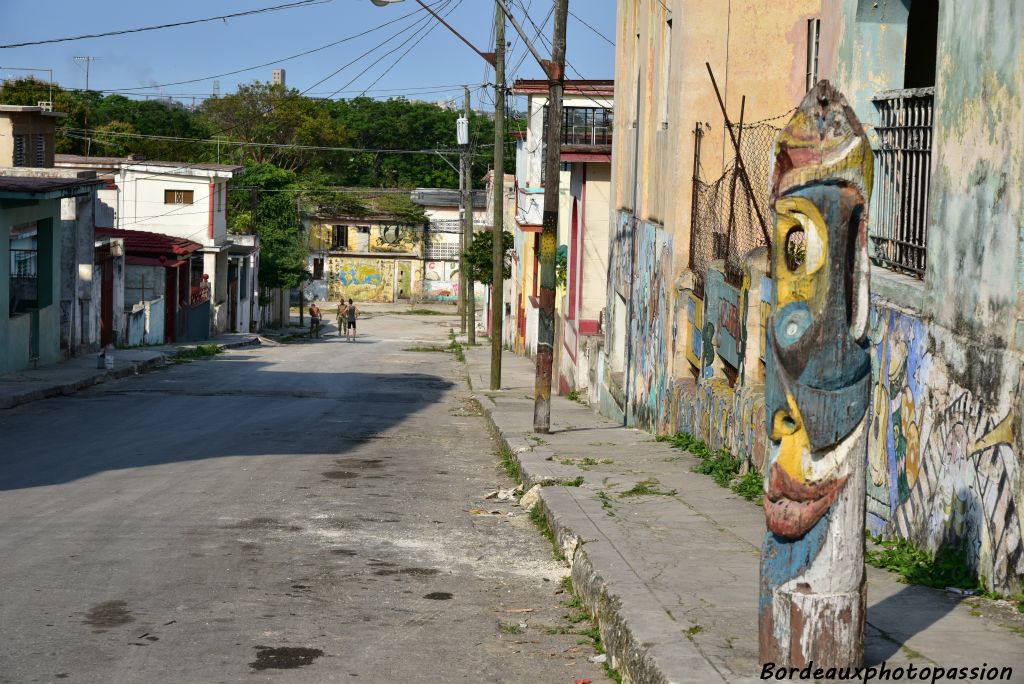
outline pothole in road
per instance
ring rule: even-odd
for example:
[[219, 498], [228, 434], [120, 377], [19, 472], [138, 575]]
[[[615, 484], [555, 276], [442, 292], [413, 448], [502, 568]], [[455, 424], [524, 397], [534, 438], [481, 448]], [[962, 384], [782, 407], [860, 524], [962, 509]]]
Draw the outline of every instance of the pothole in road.
[[125, 601], [116, 600], [102, 603], [94, 606], [87, 612], [83, 623], [99, 628], [106, 627], [113, 627], [133, 622], [135, 618], [129, 612]]
[[257, 655], [255, 661], [250, 663], [250, 667], [256, 670], [277, 669], [294, 669], [312, 664], [314, 660], [324, 655], [321, 649], [301, 647], [276, 647], [256, 646]]
[[453, 594], [448, 592], [432, 592], [427, 594], [422, 598], [433, 600], [450, 600], [453, 598]]
[[326, 478], [335, 480], [350, 479], [358, 477], [358, 474], [350, 471], [333, 470], [324, 472], [321, 474]]

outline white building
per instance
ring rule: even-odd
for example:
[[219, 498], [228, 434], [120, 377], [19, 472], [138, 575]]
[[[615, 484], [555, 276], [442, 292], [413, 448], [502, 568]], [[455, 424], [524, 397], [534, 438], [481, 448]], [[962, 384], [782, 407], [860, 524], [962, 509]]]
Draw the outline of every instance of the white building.
[[230, 268], [232, 243], [227, 233], [227, 181], [242, 174], [245, 167], [233, 165], [173, 162], [132, 158], [86, 157], [71, 155], [56, 155], [56, 167], [92, 170], [109, 180], [107, 188], [100, 191], [100, 200], [104, 207], [97, 215], [97, 225], [125, 230], [147, 231], [201, 243], [202, 266], [194, 269], [200, 282], [208, 282], [211, 306], [211, 334], [248, 329], [239, 315], [239, 268]]

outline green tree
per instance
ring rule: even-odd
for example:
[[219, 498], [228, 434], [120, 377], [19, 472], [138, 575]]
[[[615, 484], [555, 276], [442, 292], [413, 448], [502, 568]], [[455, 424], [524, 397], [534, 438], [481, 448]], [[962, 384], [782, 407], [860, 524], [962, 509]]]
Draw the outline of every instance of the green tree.
[[227, 154], [238, 163], [248, 160], [258, 163], [268, 163], [287, 170], [296, 171], [329, 163], [340, 153], [336, 152], [276, 147], [272, 145], [345, 146], [350, 140], [344, 125], [332, 118], [321, 102], [301, 96], [298, 91], [278, 85], [258, 82], [240, 86], [236, 93], [206, 100], [201, 109], [201, 117], [211, 129], [231, 139], [254, 144], [243, 147], [233, 147]]
[[[492, 231], [476, 232], [470, 245], [463, 255], [469, 277], [474, 281], [486, 285], [491, 285], [492, 279], [493, 254], [492, 249], [493, 242]], [[514, 238], [511, 232], [503, 231], [503, 244], [505, 257], [504, 261], [502, 278], [507, 279], [511, 277], [511, 259], [514, 248]]]
[[305, 275], [308, 252], [305, 245], [304, 233], [299, 221], [296, 198], [302, 192], [294, 173], [266, 163], [246, 162], [246, 173], [233, 182], [229, 190], [229, 231], [237, 233], [256, 233], [260, 239], [260, 283], [265, 288], [295, 288]]

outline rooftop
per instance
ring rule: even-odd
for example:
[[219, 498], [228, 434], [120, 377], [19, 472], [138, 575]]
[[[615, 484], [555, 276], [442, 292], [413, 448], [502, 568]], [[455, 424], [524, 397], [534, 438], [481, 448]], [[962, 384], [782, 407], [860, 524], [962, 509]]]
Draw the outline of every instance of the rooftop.
[[167, 168], [169, 173], [176, 173], [184, 175], [219, 175], [228, 174], [231, 178], [244, 172], [244, 166], [207, 163], [194, 163], [174, 161], [153, 160], [137, 157], [88, 157], [79, 155], [57, 154], [55, 158], [55, 164], [61, 166], [120, 169], [127, 167], [131, 170], [135, 170], [151, 172]]
[[23, 176], [0, 175], [0, 199], [34, 199], [39, 200], [63, 198], [88, 194], [105, 183], [102, 179], [94, 179]]
[[200, 249], [201, 245], [195, 242], [183, 238], [145, 231], [96, 227], [95, 232], [97, 236], [120, 238], [125, 239], [125, 248], [127, 253], [135, 255], [157, 257], [161, 255], [178, 257], [187, 255]]
[[[614, 97], [614, 80], [564, 80], [564, 96], [580, 95], [608, 98]], [[530, 95], [535, 94], [548, 95], [550, 82], [542, 79], [517, 79], [514, 83], [512, 93], [518, 95]]]
[[[460, 191], [455, 189], [435, 188], [417, 188], [411, 192], [411, 198], [414, 203], [423, 206], [459, 207], [461, 203], [460, 196]], [[486, 190], [472, 190], [472, 204], [474, 208], [483, 208], [487, 206]]]
[[58, 112], [54, 112], [46, 108], [40, 106], [20, 105], [8, 105], [0, 104], [0, 113], [34, 113], [46, 116], [61, 118], [67, 117], [67, 113]]

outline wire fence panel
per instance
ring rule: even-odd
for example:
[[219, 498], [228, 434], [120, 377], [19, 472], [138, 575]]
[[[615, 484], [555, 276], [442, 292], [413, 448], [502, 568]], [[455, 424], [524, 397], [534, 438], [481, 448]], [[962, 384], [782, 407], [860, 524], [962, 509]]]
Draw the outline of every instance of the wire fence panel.
[[754, 248], [768, 246], [767, 233], [771, 216], [769, 201], [774, 143], [780, 129], [765, 121], [740, 127], [734, 124], [733, 129], [740, 142], [740, 152], [752, 193], [748, 193], [735, 158], [728, 162], [722, 175], [712, 182], [704, 181], [699, 175], [694, 177], [693, 231], [691, 265], [695, 278], [695, 289], [702, 298], [708, 266], [715, 260], [724, 260], [726, 281], [738, 287], [742, 282], [744, 257]]

